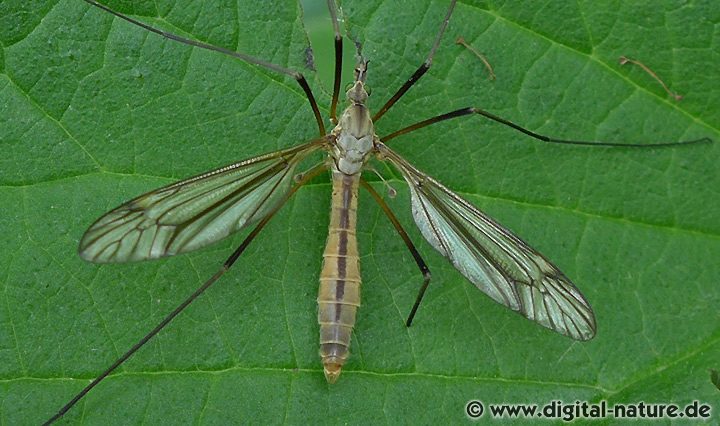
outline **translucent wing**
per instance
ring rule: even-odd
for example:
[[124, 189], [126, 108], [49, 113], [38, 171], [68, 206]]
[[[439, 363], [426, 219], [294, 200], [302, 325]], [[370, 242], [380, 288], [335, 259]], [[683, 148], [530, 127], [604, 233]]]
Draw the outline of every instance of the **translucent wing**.
[[85, 260], [101, 263], [137, 261], [170, 256], [198, 249], [217, 241], [240, 229], [261, 219], [274, 208], [292, 186], [295, 168], [302, 159], [320, 146], [320, 141], [314, 141], [297, 147], [260, 156], [211, 171], [144, 194], [114, 209], [97, 220], [85, 233], [80, 243], [79, 254]]
[[596, 327], [593, 311], [583, 296], [570, 280], [542, 255], [485, 214], [438, 182], [418, 170], [384, 145], [379, 145], [381, 155], [391, 162], [400, 170], [410, 187], [414, 219], [426, 240], [453, 264], [456, 269], [481, 290], [499, 303], [546, 327], [577, 340], [589, 340], [595, 335]]

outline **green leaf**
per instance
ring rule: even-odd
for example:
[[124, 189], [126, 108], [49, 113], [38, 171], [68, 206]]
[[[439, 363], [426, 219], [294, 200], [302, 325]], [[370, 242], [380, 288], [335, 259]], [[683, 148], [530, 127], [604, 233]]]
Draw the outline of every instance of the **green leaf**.
[[[537, 403], [607, 400], [611, 403], [717, 401], [717, 391], [706, 375], [720, 357], [719, 234], [720, 75], [717, 71], [719, 5], [715, 2], [460, 2], [430, 70], [376, 126], [380, 136], [432, 116], [467, 106], [480, 107], [541, 133], [564, 138], [645, 143], [711, 137], [713, 144], [657, 149], [614, 149], [542, 144], [480, 117], [457, 118], [393, 140], [391, 145], [419, 167], [472, 201], [553, 260], [581, 289], [596, 311], [599, 333], [594, 340], [581, 344], [539, 327], [491, 301], [463, 279], [413, 228], [405, 185], [391, 169], [378, 167], [400, 194], [390, 202], [430, 266], [434, 278], [412, 328], [403, 325], [422, 279], [396, 232], [367, 194], [362, 194], [358, 229], [365, 288], [349, 361], [337, 385], [326, 385], [319, 360], [315, 296], [327, 223], [330, 189], [324, 178], [300, 190], [226, 276], [65, 416], [64, 423], [110, 424], [347, 423], [431, 423], [464, 421], [466, 401]], [[318, 133], [307, 100], [294, 80], [223, 56], [166, 41], [77, 0], [0, 3], [0, 138], [4, 155], [0, 163], [0, 246], [0, 424], [36, 424], [48, 418], [213, 273], [244, 235], [196, 253], [154, 262], [102, 266], [85, 263], [75, 254], [79, 238], [96, 217], [131, 197], [177, 179], [312, 138]], [[190, 2], [116, 2], [110, 5], [167, 30], [239, 51], [305, 72], [327, 117], [330, 85], [305, 67], [307, 39], [300, 6], [293, 4]], [[344, 21], [370, 61], [371, 108], [376, 111], [426, 58], [448, 2], [344, 1]], [[618, 64], [621, 55], [642, 61], [685, 99], [676, 102], [639, 66]], [[481, 60], [453, 41], [460, 35], [488, 57], [498, 78], [490, 82]]]

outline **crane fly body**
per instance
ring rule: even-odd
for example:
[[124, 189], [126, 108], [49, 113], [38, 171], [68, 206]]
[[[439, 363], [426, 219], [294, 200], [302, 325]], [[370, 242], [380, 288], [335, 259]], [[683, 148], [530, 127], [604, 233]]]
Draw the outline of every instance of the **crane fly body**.
[[[295, 79], [307, 96], [318, 125], [319, 136], [300, 145], [251, 158], [172, 184], [137, 197], [100, 217], [86, 232], [80, 241], [79, 252], [83, 259], [98, 263], [115, 263], [163, 258], [203, 248], [253, 224], [248, 235], [217, 272], [136, 344], [63, 407], [48, 423], [58, 419], [88, 392], [161, 330], [228, 270], [273, 216], [298, 189], [322, 172], [329, 172], [332, 184], [331, 204], [328, 233], [319, 280], [318, 313], [320, 352], [325, 378], [331, 384], [337, 380], [349, 355], [351, 336], [360, 302], [361, 275], [356, 232], [358, 193], [361, 186], [367, 190], [386, 215], [410, 251], [423, 277], [417, 298], [405, 322], [410, 327], [430, 281], [430, 271], [399, 221], [380, 195], [362, 178], [372, 159], [386, 162], [398, 170], [409, 186], [412, 216], [423, 237], [470, 282], [497, 302], [543, 326], [576, 340], [583, 341], [593, 338], [596, 332], [595, 316], [590, 305], [575, 285], [545, 257], [470, 203], [410, 163], [385, 144], [391, 139], [438, 122], [470, 115], [477, 115], [510, 127], [531, 137], [549, 143], [609, 146], [638, 146], [625, 143], [576, 141], [553, 138], [535, 133], [507, 120], [475, 107], [462, 108], [421, 121], [386, 136], [378, 136], [374, 124], [429, 70], [456, 3], [452, 0], [426, 60], [396, 93], [373, 116], [366, 105], [370, 92], [366, 82], [369, 62], [359, 54], [353, 78], [345, 93], [348, 106], [336, 117], [342, 62], [342, 43], [334, 0], [328, 0], [328, 6], [335, 32], [336, 67], [330, 119], [335, 125], [328, 133], [312, 92], [302, 74], [243, 54], [167, 33], [114, 11], [92, 0], [84, 1], [146, 30], [182, 43], [223, 53]], [[325, 160], [305, 171], [297, 168], [311, 153], [326, 152]], [[668, 146], [708, 141], [701, 140], [649, 144], [641, 146]]]
[[[332, 185], [330, 225], [320, 278], [318, 319], [320, 327], [320, 353], [328, 383], [336, 381], [348, 356], [351, 336], [360, 302], [361, 280], [356, 236], [357, 200], [361, 174], [371, 157], [389, 161], [400, 169], [411, 187], [413, 215], [425, 238], [473, 282], [490, 281], [483, 289], [494, 299], [546, 326], [576, 339], [585, 340], [594, 336], [595, 322], [591, 308], [579, 291], [552, 265], [507, 231], [483, 215], [466, 201], [412, 166], [382, 143], [377, 135], [366, 103], [368, 96], [364, 83], [368, 64], [361, 60], [355, 69], [356, 79], [346, 93], [348, 104], [331, 133], [298, 149], [261, 156], [151, 192], [117, 208], [99, 219], [83, 236], [79, 251], [82, 258], [94, 262], [119, 262], [157, 258], [191, 251], [230, 234], [233, 230], [268, 214], [273, 196], [288, 191], [292, 183], [296, 165], [309, 153], [323, 147], [329, 154], [323, 166], [330, 170]], [[242, 174], [249, 164], [262, 163], [267, 156], [275, 160], [259, 170]], [[237, 175], [235, 183], [225, 179], [228, 174]], [[482, 263], [468, 263], [473, 259], [484, 259]], [[507, 279], [513, 276], [519, 277], [514, 282]]]

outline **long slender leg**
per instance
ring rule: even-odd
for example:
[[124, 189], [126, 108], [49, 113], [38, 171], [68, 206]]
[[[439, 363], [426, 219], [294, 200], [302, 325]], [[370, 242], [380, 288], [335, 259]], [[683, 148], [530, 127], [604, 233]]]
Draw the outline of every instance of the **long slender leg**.
[[411, 253], [423, 276], [423, 282], [417, 295], [416, 300], [406, 321], [406, 327], [410, 326], [426, 291], [431, 279], [431, 273], [429, 269], [402, 226], [390, 208], [380, 195], [363, 179], [361, 179], [361, 184], [372, 196], [379, 205], [393, 225], [400, 236]]
[[457, 0], [452, 0], [446, 15], [442, 23], [434, 43], [425, 61], [400, 88], [372, 118], [373, 122], [377, 122], [410, 88], [412, 86], [425, 74], [432, 65], [432, 61], [444, 33], [447, 27]]
[[124, 20], [168, 39], [192, 46], [222, 53], [242, 60], [248, 63], [260, 66], [278, 73], [288, 75], [296, 80], [303, 90], [309, 101], [319, 128], [321, 137], [326, 134], [325, 126], [316, 101], [312, 92], [303, 74], [291, 69], [285, 68], [253, 57], [248, 55], [221, 47], [194, 40], [184, 38], [174, 34], [156, 28], [129, 17], [113, 10], [108, 7], [93, 0], [83, 0], [86, 2]]
[[578, 145], [597, 146], [626, 147], [660, 147], [684, 145], [713, 142], [708, 137], [693, 140], [674, 142], [663, 142], [642, 144], [613, 142], [593, 141], [582, 141], [558, 139], [536, 133], [524, 128], [517, 124], [488, 112], [474, 107], [468, 107], [433, 117], [404, 128], [385, 136], [379, 139], [385, 142], [396, 137], [430, 125], [436, 123], [457, 117], [473, 114], [478, 114], [493, 121], [497, 122], [510, 127], [531, 137], [547, 143], [552, 143]]
[[334, 33], [335, 63], [333, 93], [330, 110], [330, 118], [333, 123], [337, 123], [337, 106], [339, 94], [342, 70], [343, 50], [342, 36], [340, 32], [337, 15], [335, 0], [328, 0], [328, 6], [333, 26]]
[[282, 206], [299, 188], [325, 169], [325, 165], [319, 165], [305, 173], [300, 180], [283, 198], [276, 208], [261, 220], [240, 245], [227, 259], [218, 271], [197, 289], [160, 322], [157, 326], [143, 337], [125, 353], [76, 395], [43, 425], [49, 425], [59, 419], [81, 399], [118, 367], [121, 365], [173, 320], [179, 314], [194, 301], [224, 274], [234, 263], [274, 215]]

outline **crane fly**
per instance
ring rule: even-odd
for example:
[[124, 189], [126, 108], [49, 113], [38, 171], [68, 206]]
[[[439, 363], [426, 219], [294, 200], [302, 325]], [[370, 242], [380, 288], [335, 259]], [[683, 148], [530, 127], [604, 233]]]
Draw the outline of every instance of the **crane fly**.
[[[362, 186], [381, 207], [411, 253], [423, 277], [419, 291], [405, 323], [411, 325], [430, 282], [430, 270], [399, 221], [383, 198], [362, 176], [372, 159], [388, 163], [399, 171], [409, 187], [413, 219], [424, 238], [476, 287], [497, 302], [541, 325], [578, 341], [592, 340], [596, 332], [596, 320], [591, 306], [576, 286], [548, 259], [473, 205], [410, 163], [386, 145], [389, 140], [436, 123], [464, 116], [478, 115], [546, 143], [620, 147], [656, 147], [708, 142], [707, 138], [689, 141], [645, 144], [566, 140], [541, 135], [479, 108], [467, 107], [426, 119], [384, 136], [378, 136], [374, 125], [430, 68], [457, 1], [451, 1], [426, 59], [390, 99], [373, 115], [367, 107], [369, 62], [358, 53], [353, 79], [345, 89], [346, 108], [338, 115], [343, 46], [334, 0], [327, 2], [334, 30], [335, 70], [330, 115], [334, 127], [328, 132], [311, 89], [301, 73], [244, 54], [169, 33], [126, 16], [92, 0], [84, 1], [146, 30], [181, 43], [226, 54], [296, 80], [310, 103], [319, 132], [319, 136], [294, 147], [261, 155], [204, 173], [147, 193], [125, 203], [102, 216], [86, 231], [79, 244], [79, 254], [85, 260], [97, 263], [120, 263], [163, 258], [203, 248], [247, 227], [254, 226], [236, 250], [229, 256], [220, 269], [146, 335], [65, 405], [48, 423], [55, 421], [162, 329], [227, 271], [273, 216], [298, 189], [324, 171], [329, 171], [332, 184], [331, 206], [328, 235], [324, 252], [317, 303], [320, 338], [320, 356], [327, 382], [335, 383], [349, 355], [351, 336], [360, 302], [361, 273], [356, 236], [358, 191]], [[306, 170], [297, 170], [304, 159], [315, 152], [325, 152], [325, 160]]]

